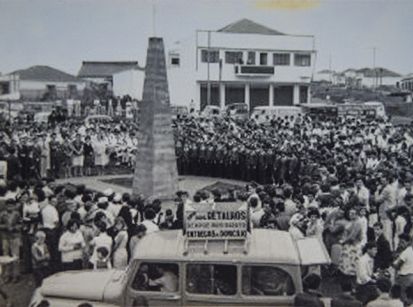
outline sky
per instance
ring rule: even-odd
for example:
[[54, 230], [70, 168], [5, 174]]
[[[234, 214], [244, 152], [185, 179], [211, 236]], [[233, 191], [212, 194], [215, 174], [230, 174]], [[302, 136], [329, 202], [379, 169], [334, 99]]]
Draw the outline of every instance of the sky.
[[83, 60], [105, 61], [137, 60], [141, 63], [145, 62], [147, 38], [154, 35], [164, 37], [166, 48], [174, 42], [194, 37], [196, 29], [216, 30], [242, 18], [247, 18], [284, 33], [314, 35], [317, 49], [316, 71], [330, 67], [338, 71], [350, 68], [373, 67], [373, 48], [376, 48], [376, 66], [386, 67], [402, 74], [413, 73], [413, 1], [409, 0], [0, 0], [0, 72], [5, 73], [35, 65], [48, 65], [77, 75]]

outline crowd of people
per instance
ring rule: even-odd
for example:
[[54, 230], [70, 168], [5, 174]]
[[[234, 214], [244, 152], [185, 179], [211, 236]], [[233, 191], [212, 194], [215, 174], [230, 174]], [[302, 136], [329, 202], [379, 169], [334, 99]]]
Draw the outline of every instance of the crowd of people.
[[[230, 178], [250, 182], [245, 188], [231, 192], [229, 198], [247, 202], [251, 211], [251, 226], [288, 231], [295, 240], [315, 236], [323, 241], [332, 259], [330, 268], [311, 267], [304, 281], [304, 293], [297, 296], [299, 307], [306, 301], [312, 301], [314, 306], [323, 306], [316, 289], [321, 277], [333, 278], [340, 282], [344, 295], [333, 299], [332, 306], [407, 306], [412, 305], [413, 281], [412, 215], [413, 203], [413, 128], [409, 126], [395, 126], [385, 121], [362, 122], [362, 120], [345, 118], [317, 120], [301, 116], [275, 119], [268, 124], [257, 124], [253, 121], [237, 122], [227, 118], [181, 117], [173, 121], [178, 169], [180, 174]], [[221, 191], [201, 191], [189, 198], [185, 191], [177, 194], [177, 210], [163, 210], [161, 201], [137, 198], [108, 191], [98, 193], [81, 186], [75, 187], [56, 184], [52, 177], [92, 175], [100, 165], [97, 153], [102, 152], [107, 162], [110, 158], [110, 146], [104, 140], [125, 143], [128, 148], [136, 148], [137, 128], [119, 124], [88, 127], [68, 121], [43, 127], [10, 127], [4, 131], [0, 145], [0, 156], [8, 162], [7, 184], [0, 188], [0, 196], [4, 204], [0, 219], [3, 254], [14, 256], [23, 262], [25, 271], [33, 272], [37, 284], [51, 272], [78, 269], [125, 268], [134, 249], [145, 234], [156, 231], [182, 228], [184, 206], [191, 202], [222, 201]], [[19, 264], [5, 273], [7, 280], [18, 280]], [[128, 163], [133, 164], [133, 151], [123, 156]], [[106, 149], [95, 149], [103, 143]], [[354, 301], [352, 305], [346, 304], [346, 300]]]
[[[364, 305], [376, 299], [380, 291], [379, 281], [387, 278], [393, 281], [400, 299], [406, 304], [411, 304], [411, 294], [413, 283], [412, 224], [411, 219], [413, 200], [413, 175], [412, 160], [413, 130], [411, 126], [395, 126], [384, 120], [364, 122], [355, 118], [320, 119], [316, 120], [303, 116], [273, 119], [269, 125], [259, 125], [252, 121], [241, 123], [216, 119], [203, 119], [185, 118], [177, 126], [177, 149], [179, 173], [224, 177], [256, 182], [258, 187], [255, 191], [257, 197], [249, 199], [252, 223], [257, 227], [274, 228], [289, 231], [294, 239], [300, 239], [309, 236], [317, 236], [324, 242], [334, 263], [328, 272], [345, 283], [349, 282], [358, 300]], [[389, 301], [386, 306], [393, 306]]]
[[0, 226], [2, 255], [12, 256], [15, 261], [4, 269], [2, 281], [15, 283], [19, 281], [21, 272], [33, 274], [36, 286], [40, 286], [44, 278], [56, 272], [71, 270], [112, 268], [123, 269], [128, 265], [134, 249], [145, 234], [165, 229], [176, 229], [182, 226], [182, 219], [177, 219], [171, 209], [161, 213], [161, 201], [156, 199], [150, 202], [135, 198], [126, 193], [121, 195], [109, 189], [102, 193], [98, 193], [88, 190], [85, 186], [59, 185], [52, 181], [43, 180], [29, 185], [24, 181], [17, 182], [11, 181], [5, 186], [0, 186], [0, 201], [4, 207], [0, 214]]
[[7, 180], [25, 179], [30, 180], [37, 180], [48, 177], [55, 178], [66, 178], [74, 176], [104, 175], [109, 167], [132, 169], [133, 167], [137, 140], [136, 125], [120, 122], [114, 122], [109, 125], [103, 125], [98, 123], [87, 124], [82, 121], [64, 119], [59, 121], [53, 120], [46, 124], [33, 123], [29, 125], [23, 125], [15, 124], [4, 127], [0, 132], [0, 160], [7, 162]]

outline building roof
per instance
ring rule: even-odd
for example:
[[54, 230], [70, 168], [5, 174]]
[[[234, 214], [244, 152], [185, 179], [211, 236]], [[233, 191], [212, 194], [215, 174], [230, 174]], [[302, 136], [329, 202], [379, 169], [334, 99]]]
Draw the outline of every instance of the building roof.
[[9, 75], [13, 74], [18, 75], [20, 80], [42, 81], [55, 82], [81, 82], [81, 80], [75, 76], [54, 68], [47, 66], [36, 65], [38, 66], [33, 66], [26, 69], [17, 70], [9, 74]]
[[144, 70], [139, 66], [137, 61], [83, 61], [78, 76], [82, 78], [88, 77], [97, 78], [103, 78], [112, 77], [116, 73], [127, 70], [131, 69], [135, 69]]
[[273, 29], [267, 27], [252, 21], [248, 19], [241, 19], [224, 27], [224, 28], [218, 30], [217, 32], [233, 33], [248, 34], [252, 34], [273, 35], [285, 35], [285, 34]]
[[402, 80], [409, 80], [413, 78], [413, 73], [409, 73], [411, 74], [408, 74], [404, 76], [403, 76]]
[[378, 77], [376, 76], [383, 77], [401, 77], [401, 75], [395, 72], [388, 69], [382, 67], [372, 68], [366, 68], [368, 67], [357, 70], [357, 72], [361, 73], [365, 76], [363, 77]]
[[341, 73], [353, 72], [357, 72], [357, 70], [353, 68], [349, 68], [345, 70]]

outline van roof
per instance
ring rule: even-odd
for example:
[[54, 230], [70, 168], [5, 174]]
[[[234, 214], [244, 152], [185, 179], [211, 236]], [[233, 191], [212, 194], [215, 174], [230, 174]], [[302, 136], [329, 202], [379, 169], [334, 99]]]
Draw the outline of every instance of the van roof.
[[300, 109], [300, 107], [298, 106], [258, 106], [253, 108], [255, 109], [253, 110], [269, 110], [286, 109]]
[[330, 104], [314, 103], [310, 103], [312, 104], [301, 104], [302, 107], [309, 108], [318, 108], [322, 107], [331, 108], [336, 108], [337, 106], [338, 105]]
[[383, 106], [383, 103], [378, 101], [368, 101], [363, 103], [366, 105], [378, 105]]
[[261, 263], [272, 263], [298, 265], [301, 263], [300, 255], [296, 244], [288, 232], [268, 229], [254, 229], [250, 235], [246, 247], [247, 253], [244, 253], [244, 241], [230, 241], [228, 245], [228, 253], [224, 253], [225, 240], [215, 241], [208, 241], [206, 249], [208, 253], [204, 253], [205, 241], [193, 241], [189, 242], [187, 255], [184, 255], [186, 244], [186, 240], [181, 230], [158, 231], [147, 235], [139, 242], [138, 247], [133, 254], [133, 258], [145, 260], [197, 261], [212, 261], [233, 262], [233, 261]]

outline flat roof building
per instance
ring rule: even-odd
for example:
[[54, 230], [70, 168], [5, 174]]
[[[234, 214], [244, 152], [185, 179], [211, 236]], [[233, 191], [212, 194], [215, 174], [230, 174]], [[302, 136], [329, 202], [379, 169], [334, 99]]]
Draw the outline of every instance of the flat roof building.
[[196, 30], [194, 38], [178, 42], [169, 49], [167, 57], [168, 76], [170, 87], [171, 102], [175, 105], [189, 105], [192, 101], [198, 108], [202, 109], [209, 104], [224, 107], [228, 104], [241, 102], [247, 104], [251, 110], [254, 106], [292, 105], [303, 103], [308, 103], [310, 99], [310, 83], [312, 76], [315, 57], [314, 36], [308, 35], [289, 35], [259, 24], [247, 19], [243, 19], [217, 30]]

